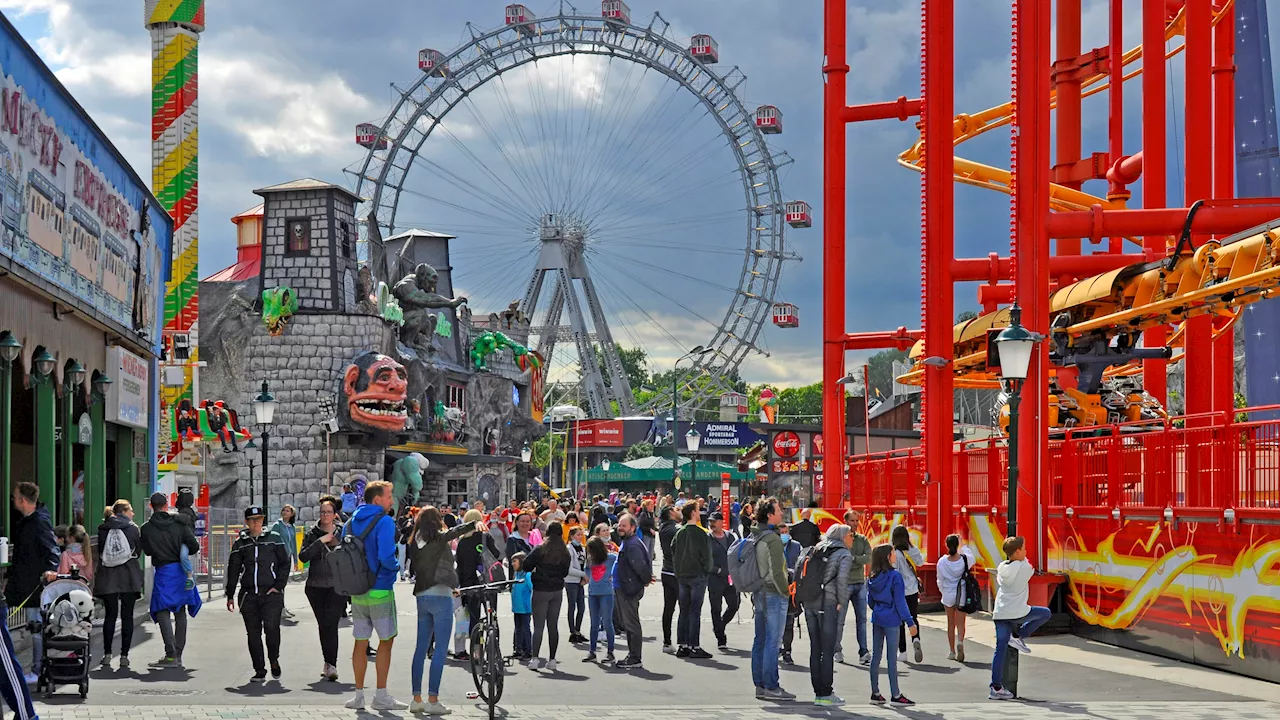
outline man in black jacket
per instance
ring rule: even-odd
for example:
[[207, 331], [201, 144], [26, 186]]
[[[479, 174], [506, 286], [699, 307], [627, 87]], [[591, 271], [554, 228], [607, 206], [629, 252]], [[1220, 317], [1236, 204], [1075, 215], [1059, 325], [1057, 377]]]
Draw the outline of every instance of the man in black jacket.
[[645, 547], [637, 534], [637, 523], [633, 516], [625, 513], [619, 520], [618, 527], [622, 540], [614, 573], [614, 582], [617, 616], [621, 631], [626, 633], [628, 641], [628, 655], [614, 666], [623, 669], [641, 667], [643, 633], [640, 622], [639, 607], [646, 586], [652, 582], [652, 562]]
[[679, 597], [679, 585], [674, 570], [674, 551], [671, 543], [680, 527], [677, 508], [668, 504], [659, 511], [661, 521], [658, 533], [658, 537], [662, 552], [661, 577], [663, 589], [663, 612], [662, 616], [663, 652], [673, 653], [677, 650], [672, 644], [672, 621], [675, 615]]
[[[28, 622], [39, 622], [40, 594], [43, 580], [52, 579], [60, 561], [48, 508], [39, 501], [39, 488], [35, 483], [21, 482], [13, 489], [12, 502], [22, 516], [14, 523], [11, 539], [13, 546], [11, 564], [6, 574], [5, 601], [10, 607], [24, 607]], [[39, 675], [43, 654], [43, 639], [40, 633], [32, 633], [32, 675]]]
[[817, 544], [821, 538], [821, 534], [817, 525], [811, 521], [811, 509], [807, 508], [801, 511], [801, 521], [789, 527], [792, 540], [797, 541], [802, 549], [806, 549]]
[[186, 640], [188, 608], [198, 610], [200, 597], [198, 590], [186, 587], [187, 577], [181, 566], [181, 549], [185, 546], [191, 556], [199, 553], [200, 545], [191, 526], [178, 520], [176, 516], [168, 511], [168, 498], [162, 493], [156, 492], [149, 498], [153, 516], [140, 528], [140, 547], [150, 558], [154, 568], [151, 610], [160, 630], [166, 655], [154, 664], [159, 667], [181, 667]]
[[225, 586], [226, 607], [234, 613], [236, 603], [238, 583], [240, 610], [246, 631], [249, 651], [255, 672], [252, 681], [261, 682], [267, 677], [262, 643], [264, 633], [266, 638], [266, 654], [270, 664], [272, 677], [278, 680], [282, 673], [279, 660], [281, 619], [284, 606], [283, 591], [287, 582], [292, 561], [282, 539], [274, 532], [264, 532], [265, 512], [260, 506], [250, 506], [244, 513], [246, 527], [232, 546], [226, 571]]

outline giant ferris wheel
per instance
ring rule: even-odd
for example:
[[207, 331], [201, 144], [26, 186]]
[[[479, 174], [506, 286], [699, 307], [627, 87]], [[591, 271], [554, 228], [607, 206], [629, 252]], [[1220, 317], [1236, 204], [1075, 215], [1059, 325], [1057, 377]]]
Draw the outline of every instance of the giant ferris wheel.
[[750, 110], [740, 96], [746, 76], [736, 67], [717, 73], [720, 51], [710, 34], [680, 42], [658, 12], [644, 25], [633, 23], [626, 2], [604, 0], [600, 14], [583, 13], [565, 1], [539, 18], [524, 4], [507, 5], [503, 27], [483, 33], [468, 24], [460, 45], [450, 52], [423, 48], [418, 57], [420, 76], [405, 89], [393, 84], [394, 104], [384, 121], [357, 127], [357, 142], [368, 150], [364, 159], [348, 169], [365, 204], [362, 240], [421, 226], [458, 236], [451, 253], [458, 290], [477, 308], [497, 308], [516, 303], [533, 322], [531, 342], [550, 363], [547, 387], [564, 395], [547, 401], [583, 404], [595, 418], [670, 406], [670, 388], [656, 388], [645, 408], [636, 405], [619, 347], [646, 347], [654, 371], [669, 369], [677, 356], [692, 359], [680, 371], [689, 381], [695, 409], [725, 390], [745, 359], [768, 352], [761, 334], [772, 318], [781, 326], [794, 326], [794, 313], [774, 311], [783, 264], [800, 258], [786, 246], [785, 226], [809, 227], [809, 205], [784, 199], [779, 178], [792, 159], [771, 151], [765, 137], [782, 132], [782, 113], [768, 104]]

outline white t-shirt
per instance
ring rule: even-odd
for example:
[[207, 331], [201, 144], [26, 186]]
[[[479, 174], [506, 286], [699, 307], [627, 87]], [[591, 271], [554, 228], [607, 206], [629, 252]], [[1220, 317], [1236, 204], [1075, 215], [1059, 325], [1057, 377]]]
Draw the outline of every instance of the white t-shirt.
[[1000, 563], [997, 570], [998, 584], [997, 595], [992, 613], [993, 620], [1015, 620], [1023, 618], [1030, 612], [1029, 597], [1029, 582], [1034, 573], [1034, 569], [1029, 562], [1025, 561], [1007, 561]]
[[975, 566], [975, 559], [972, 551], [966, 546], [960, 546], [959, 554], [954, 560], [947, 556], [939, 558], [936, 565], [937, 584], [942, 596], [942, 604], [947, 607], [956, 607], [963, 598], [958, 593], [960, 580], [964, 573], [966, 557], [970, 570]]

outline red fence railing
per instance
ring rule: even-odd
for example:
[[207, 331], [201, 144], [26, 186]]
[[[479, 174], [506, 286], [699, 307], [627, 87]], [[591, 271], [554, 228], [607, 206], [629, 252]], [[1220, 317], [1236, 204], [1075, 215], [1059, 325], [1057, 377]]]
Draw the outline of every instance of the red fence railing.
[[[1231, 416], [1220, 414], [1193, 415], [1165, 420], [1073, 429], [1049, 441], [1044, 506], [1107, 509], [1166, 508], [1219, 515], [1228, 508], [1245, 514], [1280, 518], [1280, 416], [1280, 405], [1238, 410]], [[927, 506], [923, 449], [912, 448], [849, 458], [849, 501], [852, 506], [875, 511], [896, 511]], [[997, 508], [1002, 516], [1007, 501], [1007, 443], [1005, 437], [958, 443], [953, 446], [952, 495], [955, 507]]]

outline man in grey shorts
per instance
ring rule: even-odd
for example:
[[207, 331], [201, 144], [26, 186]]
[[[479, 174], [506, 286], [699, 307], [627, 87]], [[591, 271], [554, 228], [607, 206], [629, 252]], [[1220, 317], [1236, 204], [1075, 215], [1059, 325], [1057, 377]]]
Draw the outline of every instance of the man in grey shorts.
[[376, 481], [366, 485], [363, 505], [358, 508], [344, 528], [344, 535], [360, 536], [372, 522], [376, 524], [365, 538], [364, 547], [369, 567], [377, 576], [369, 593], [352, 597], [352, 615], [354, 643], [352, 659], [356, 695], [344, 706], [361, 711], [365, 706], [364, 686], [368, 660], [367, 651], [374, 632], [380, 639], [376, 656], [376, 693], [371, 705], [374, 710], [405, 710], [408, 706], [395, 700], [386, 689], [390, 667], [393, 642], [398, 632], [396, 607], [393, 587], [399, 572], [394, 522], [392, 484], [384, 481]]

